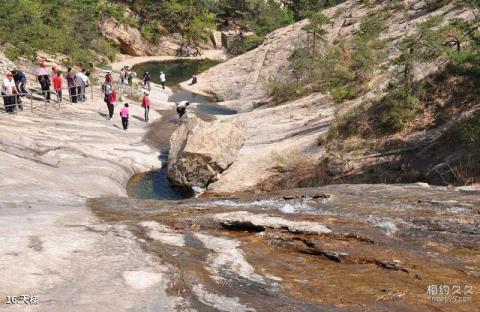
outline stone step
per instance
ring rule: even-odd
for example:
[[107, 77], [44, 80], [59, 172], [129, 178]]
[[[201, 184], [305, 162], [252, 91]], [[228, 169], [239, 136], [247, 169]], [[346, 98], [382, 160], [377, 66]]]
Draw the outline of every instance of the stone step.
[[216, 50], [217, 49], [222, 49], [223, 47], [222, 33], [219, 31], [214, 31], [213, 34], [214, 42]]

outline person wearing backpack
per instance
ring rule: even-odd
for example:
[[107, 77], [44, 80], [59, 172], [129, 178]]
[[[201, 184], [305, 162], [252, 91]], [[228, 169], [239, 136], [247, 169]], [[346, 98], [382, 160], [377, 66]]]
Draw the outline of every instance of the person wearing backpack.
[[17, 69], [13, 69], [12, 71], [13, 77], [18, 94], [17, 98], [18, 108], [23, 111], [23, 107], [21, 97], [25, 96], [28, 92], [26, 88], [27, 79], [24, 73], [21, 71]]
[[68, 67], [66, 76], [67, 84], [69, 91], [70, 101], [73, 103], [77, 103], [77, 91], [75, 75], [71, 68], [69, 68]]
[[146, 72], [143, 79], [144, 83], [144, 87], [149, 91], [151, 90], [151, 85], [150, 87], [151, 80], [152, 78], [150, 73], [148, 72]]
[[49, 104], [50, 100], [50, 93], [51, 79], [50, 81], [51, 72], [46, 66], [45, 61], [41, 60], [40, 66], [37, 70], [37, 80], [40, 84], [42, 92], [44, 96], [44, 97]]
[[105, 96], [104, 100], [107, 105], [109, 115], [108, 119], [110, 120], [113, 118], [114, 112], [114, 107], [116, 104], [116, 93], [113, 88], [111, 84], [112, 83], [106, 82], [104, 84], [104, 90]]
[[114, 108], [117, 102], [117, 98], [116, 91], [114, 90], [112, 90], [111, 95], [110, 93], [108, 101], [109, 117], [110, 115], [109, 119], [112, 119], [114, 115]]

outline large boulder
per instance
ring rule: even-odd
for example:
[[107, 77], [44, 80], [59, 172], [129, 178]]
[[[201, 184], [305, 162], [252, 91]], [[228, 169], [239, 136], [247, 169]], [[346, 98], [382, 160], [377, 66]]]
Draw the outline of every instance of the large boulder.
[[206, 122], [201, 120], [193, 114], [188, 114], [184, 118], [181, 124], [172, 135], [170, 141], [170, 149], [168, 165], [168, 178], [174, 185], [206, 187], [210, 183], [216, 180], [216, 177], [231, 165], [236, 158], [240, 149], [244, 143], [246, 138], [246, 127], [239, 121], [220, 121]]

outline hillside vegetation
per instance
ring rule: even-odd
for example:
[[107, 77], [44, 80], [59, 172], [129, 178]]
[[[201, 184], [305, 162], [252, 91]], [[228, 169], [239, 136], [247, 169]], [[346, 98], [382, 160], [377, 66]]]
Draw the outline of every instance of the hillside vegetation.
[[[363, 1], [369, 9], [350, 36], [339, 36], [333, 42], [327, 38], [335, 19], [318, 12], [311, 16], [310, 24], [303, 28], [308, 34], [308, 39], [302, 46], [295, 49], [290, 58], [292, 74], [292, 79], [270, 81], [270, 105], [278, 105], [318, 92], [329, 94], [336, 104], [336, 116], [327, 134], [319, 137], [319, 145], [325, 148], [328, 155], [334, 155], [335, 163], [346, 167], [333, 169], [324, 160], [330, 156], [319, 159], [315, 170], [308, 168], [310, 179], [322, 184], [334, 181], [367, 182], [404, 182], [425, 181], [442, 184], [448, 183], [465, 184], [480, 182], [480, 164], [473, 155], [478, 155], [480, 143], [479, 128], [480, 95], [478, 88], [480, 81], [480, 1], [446, 1], [424, 1], [422, 6], [413, 13], [408, 13], [403, 1]], [[415, 31], [393, 39], [388, 32], [393, 16], [398, 20], [407, 21], [424, 16], [416, 24]], [[445, 18], [443, 12], [460, 11], [473, 18]], [[335, 177], [324, 177], [329, 170], [336, 172]]]
[[36, 60], [36, 53], [40, 50], [52, 53], [60, 53], [68, 56], [67, 63], [81, 63], [85, 65], [104, 64], [113, 59], [119, 51], [119, 47], [102, 37], [99, 21], [102, 17], [109, 16], [126, 25], [139, 29], [143, 37], [154, 44], [164, 35], [176, 33], [180, 34], [184, 43], [195, 47], [209, 39], [209, 29], [214, 29], [228, 19], [234, 19], [242, 30], [255, 32], [245, 43], [244, 52], [260, 44], [266, 34], [278, 28], [310, 15], [320, 9], [341, 2], [332, 0], [316, 1], [307, 0], [299, 1], [286, 1], [282, 6], [278, 1], [250, 0], [237, 1], [231, 0], [201, 0], [197, 1], [183, 0], [126, 0], [122, 1], [90, 0], [4, 0], [0, 14], [0, 40], [8, 57], [14, 60], [21, 56]]

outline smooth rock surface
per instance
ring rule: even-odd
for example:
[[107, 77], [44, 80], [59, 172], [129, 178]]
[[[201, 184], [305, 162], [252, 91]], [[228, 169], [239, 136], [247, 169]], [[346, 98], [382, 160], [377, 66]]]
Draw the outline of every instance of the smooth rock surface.
[[[89, 89], [87, 102], [71, 104], [65, 100], [60, 106], [53, 101], [45, 108], [44, 104], [36, 98], [33, 102], [34, 108], [31, 112], [30, 102], [25, 98], [25, 110], [15, 115], [0, 113], [0, 269], [3, 273], [0, 288], [1, 296], [39, 295], [40, 305], [31, 308], [37, 311], [172, 311], [180, 301], [167, 297], [166, 286], [175, 272], [140, 249], [134, 236], [122, 225], [111, 226], [103, 223], [88, 210], [85, 203], [89, 197], [114, 196], [126, 196], [125, 185], [133, 174], [161, 167], [159, 152], [142, 142], [142, 137], [147, 129], [143, 116], [143, 109], [133, 101], [129, 101], [131, 117], [129, 131], [122, 131], [117, 105], [113, 120], [105, 120], [107, 109], [99, 92], [100, 88], [95, 88], [93, 99]], [[25, 309], [25, 305], [5, 305], [3, 297], [0, 310], [16, 311]], [[159, 118], [159, 114], [151, 110], [151, 119]], [[154, 106], [161, 107], [162, 103], [154, 101]]]

